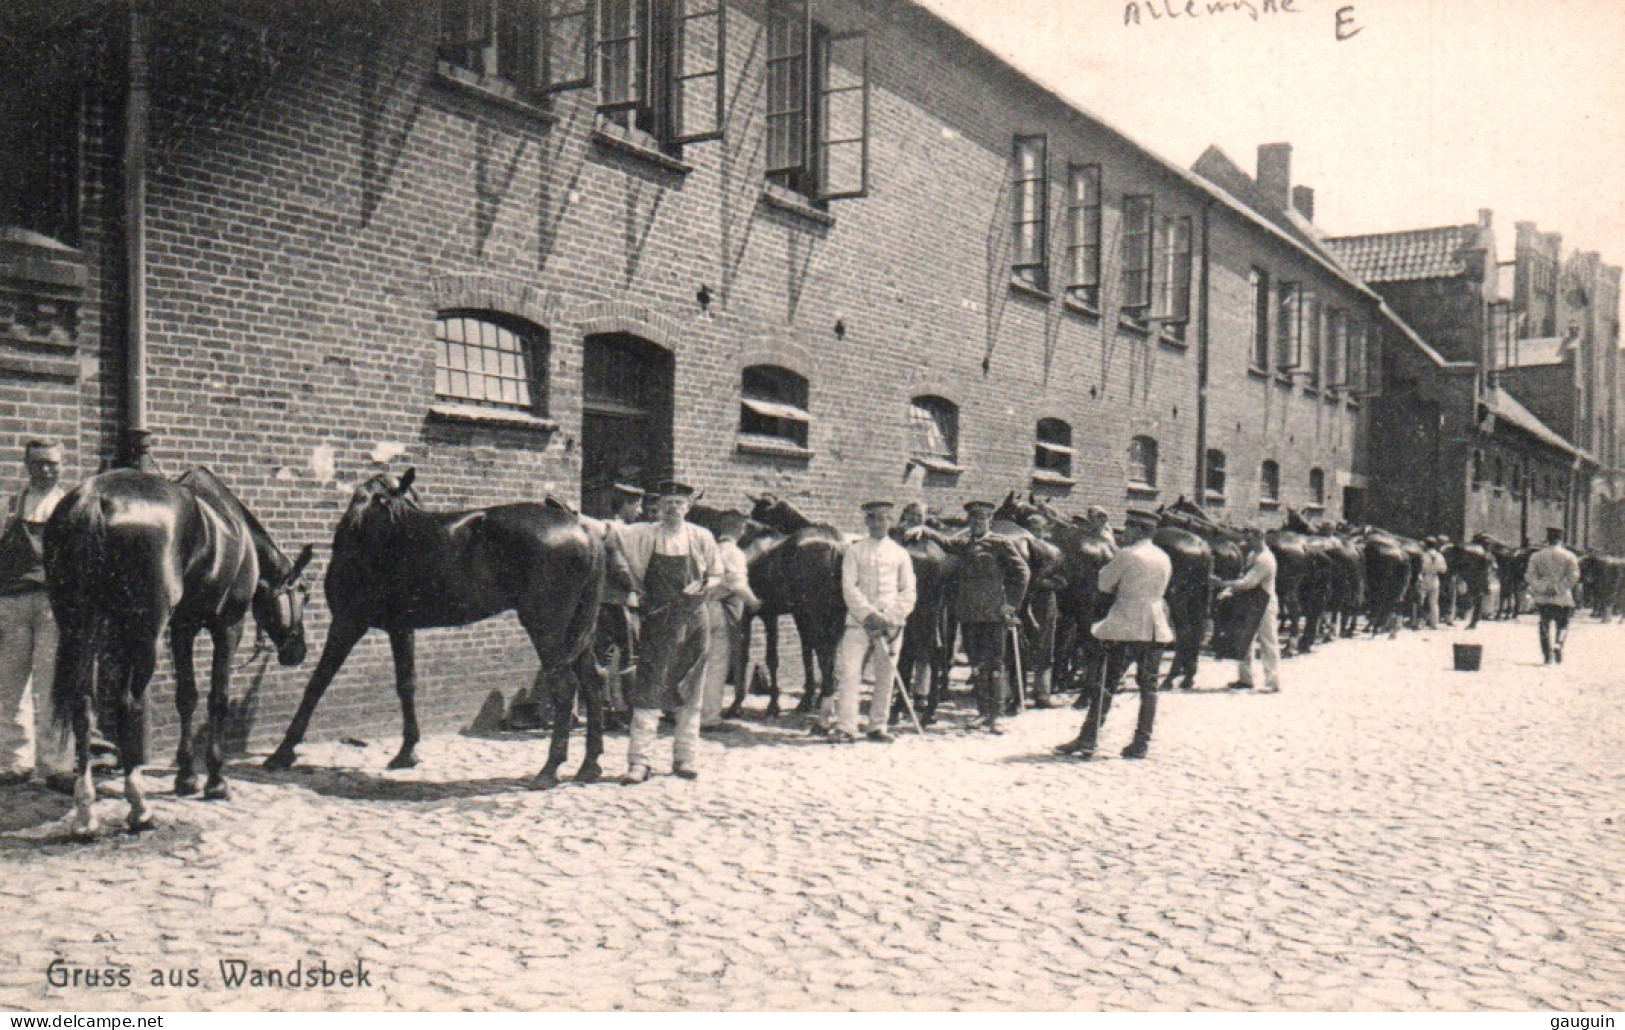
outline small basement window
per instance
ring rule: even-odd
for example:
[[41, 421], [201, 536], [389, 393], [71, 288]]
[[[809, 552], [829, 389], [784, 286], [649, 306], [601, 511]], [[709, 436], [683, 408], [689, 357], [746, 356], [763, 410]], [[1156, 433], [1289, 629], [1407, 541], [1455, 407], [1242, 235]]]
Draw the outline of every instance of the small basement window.
[[807, 379], [794, 371], [779, 366], [758, 365], [745, 368], [742, 377], [739, 432], [743, 442], [756, 442], [790, 446], [803, 450], [808, 448], [811, 417], [807, 410], [810, 390]]
[[1071, 426], [1061, 419], [1045, 418], [1037, 422], [1034, 468], [1038, 478], [1054, 481], [1061, 480], [1071, 481], [1073, 454]]
[[486, 312], [454, 311], [441, 314], [436, 323], [437, 350], [435, 372], [435, 395], [440, 400], [515, 411], [540, 416], [546, 415], [545, 377], [547, 338], [545, 330], [524, 321]]

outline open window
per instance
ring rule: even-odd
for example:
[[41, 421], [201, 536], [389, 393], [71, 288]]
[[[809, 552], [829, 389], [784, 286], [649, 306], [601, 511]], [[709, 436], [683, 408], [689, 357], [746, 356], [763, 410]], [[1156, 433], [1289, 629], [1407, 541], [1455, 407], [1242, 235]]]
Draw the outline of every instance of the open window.
[[1070, 424], [1063, 420], [1054, 418], [1043, 418], [1037, 422], [1034, 465], [1034, 477], [1036, 481], [1063, 485], [1071, 483], [1074, 452], [1072, 445], [1072, 430]]
[[721, 138], [724, 117], [726, 10], [722, 0], [598, 0], [597, 74], [599, 115], [607, 121], [645, 133], [662, 145], [677, 145]]
[[1148, 195], [1130, 195], [1123, 198], [1121, 268], [1122, 297], [1121, 302], [1122, 314], [1137, 320], [1143, 319], [1152, 304], [1152, 271], [1153, 267], [1152, 240], [1153, 220], [1152, 197]]
[[768, 14], [766, 49], [766, 88], [767, 178], [773, 184], [818, 202], [867, 196], [869, 163], [868, 36], [863, 32], [836, 33], [813, 20], [807, 0], [775, 0]]
[[920, 395], [910, 401], [909, 420], [911, 455], [913, 462], [932, 472], [953, 474], [961, 471], [958, 460], [959, 422], [957, 406], [947, 399], [932, 395]]
[[1067, 270], [1067, 290], [1072, 299], [1094, 308], [1100, 304], [1101, 252], [1101, 167], [1094, 164], [1082, 165], [1072, 164], [1068, 170], [1067, 200], [1068, 249]]
[[1280, 282], [1277, 289], [1276, 308], [1277, 343], [1275, 365], [1277, 372], [1289, 373], [1298, 368], [1301, 361], [1301, 296], [1298, 283], [1292, 282]]
[[745, 368], [742, 374], [739, 430], [741, 443], [747, 445], [767, 445], [772, 448], [807, 450], [811, 417], [808, 412], [809, 386], [807, 379], [790, 369], [769, 365], [756, 365]]
[[1262, 463], [1260, 471], [1259, 491], [1260, 503], [1261, 507], [1273, 507], [1278, 506], [1280, 499], [1280, 469], [1278, 463], [1273, 460], [1267, 460]]
[[1324, 469], [1316, 467], [1309, 471], [1309, 503], [1307, 507], [1316, 510], [1324, 509], [1326, 502], [1326, 479]]
[[1135, 436], [1130, 441], [1127, 459], [1127, 470], [1128, 484], [1131, 489], [1154, 491], [1158, 487], [1159, 464], [1158, 443], [1154, 438], [1147, 436]]
[[1205, 501], [1210, 504], [1223, 504], [1226, 493], [1226, 455], [1222, 450], [1208, 449], [1205, 456]]
[[1156, 239], [1156, 299], [1151, 313], [1165, 323], [1165, 330], [1172, 336], [1183, 339], [1185, 326], [1190, 317], [1192, 253], [1192, 219], [1188, 216], [1159, 218]]
[[1048, 181], [1047, 138], [1041, 134], [1015, 137], [1013, 154], [1012, 209], [1012, 274], [1017, 281], [1038, 290], [1047, 290], [1049, 281], [1047, 218]]

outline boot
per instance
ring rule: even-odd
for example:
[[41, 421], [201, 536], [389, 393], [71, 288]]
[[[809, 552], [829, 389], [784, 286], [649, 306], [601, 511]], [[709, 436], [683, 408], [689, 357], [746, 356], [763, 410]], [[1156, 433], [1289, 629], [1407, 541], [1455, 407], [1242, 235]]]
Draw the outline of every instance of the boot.
[[1083, 758], [1092, 757], [1097, 747], [1099, 729], [1103, 726], [1112, 701], [1111, 693], [1102, 689], [1091, 700], [1088, 714], [1077, 736], [1073, 740], [1055, 748], [1058, 752]]
[[1052, 670], [1045, 669], [1035, 672], [1032, 688], [1031, 704], [1034, 709], [1047, 709], [1053, 707], [1050, 699]]
[[1136, 728], [1132, 742], [1122, 751], [1122, 757], [1130, 759], [1146, 759], [1155, 719], [1157, 696], [1155, 691], [1142, 691]]

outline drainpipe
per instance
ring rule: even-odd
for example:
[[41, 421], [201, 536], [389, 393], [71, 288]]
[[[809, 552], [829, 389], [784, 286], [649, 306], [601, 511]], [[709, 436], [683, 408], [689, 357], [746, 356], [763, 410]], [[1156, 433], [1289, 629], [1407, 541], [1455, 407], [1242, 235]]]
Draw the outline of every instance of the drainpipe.
[[150, 436], [148, 418], [146, 310], [146, 233], [145, 208], [149, 102], [149, 75], [147, 45], [147, 16], [140, 2], [132, 2], [127, 12], [127, 67], [122, 170], [124, 241], [124, 314], [123, 322], [125, 371], [121, 465], [150, 471]]
[[1209, 243], [1210, 215], [1214, 201], [1211, 197], [1205, 202], [1202, 213], [1202, 237], [1199, 304], [1198, 347], [1198, 374], [1195, 497], [1199, 506], [1205, 507], [1206, 481], [1206, 466], [1209, 378], [1209, 345], [1210, 247]]

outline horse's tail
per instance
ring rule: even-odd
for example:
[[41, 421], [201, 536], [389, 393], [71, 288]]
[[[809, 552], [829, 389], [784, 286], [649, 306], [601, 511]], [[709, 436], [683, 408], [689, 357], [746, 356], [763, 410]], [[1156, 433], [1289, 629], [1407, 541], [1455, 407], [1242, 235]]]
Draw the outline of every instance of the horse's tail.
[[570, 621], [567, 633], [569, 645], [564, 664], [569, 664], [590, 650], [596, 632], [598, 615], [607, 573], [607, 547], [602, 533], [594, 531], [591, 527], [583, 526], [580, 531], [586, 542], [589, 562], [588, 574]]
[[102, 608], [100, 594], [110, 582], [106, 566], [107, 519], [103, 499], [89, 483], [75, 490], [47, 524], [45, 559], [47, 587], [59, 631], [58, 658], [51, 693], [53, 710], [60, 725], [69, 725], [78, 705], [92, 696], [94, 661], [101, 638]]

